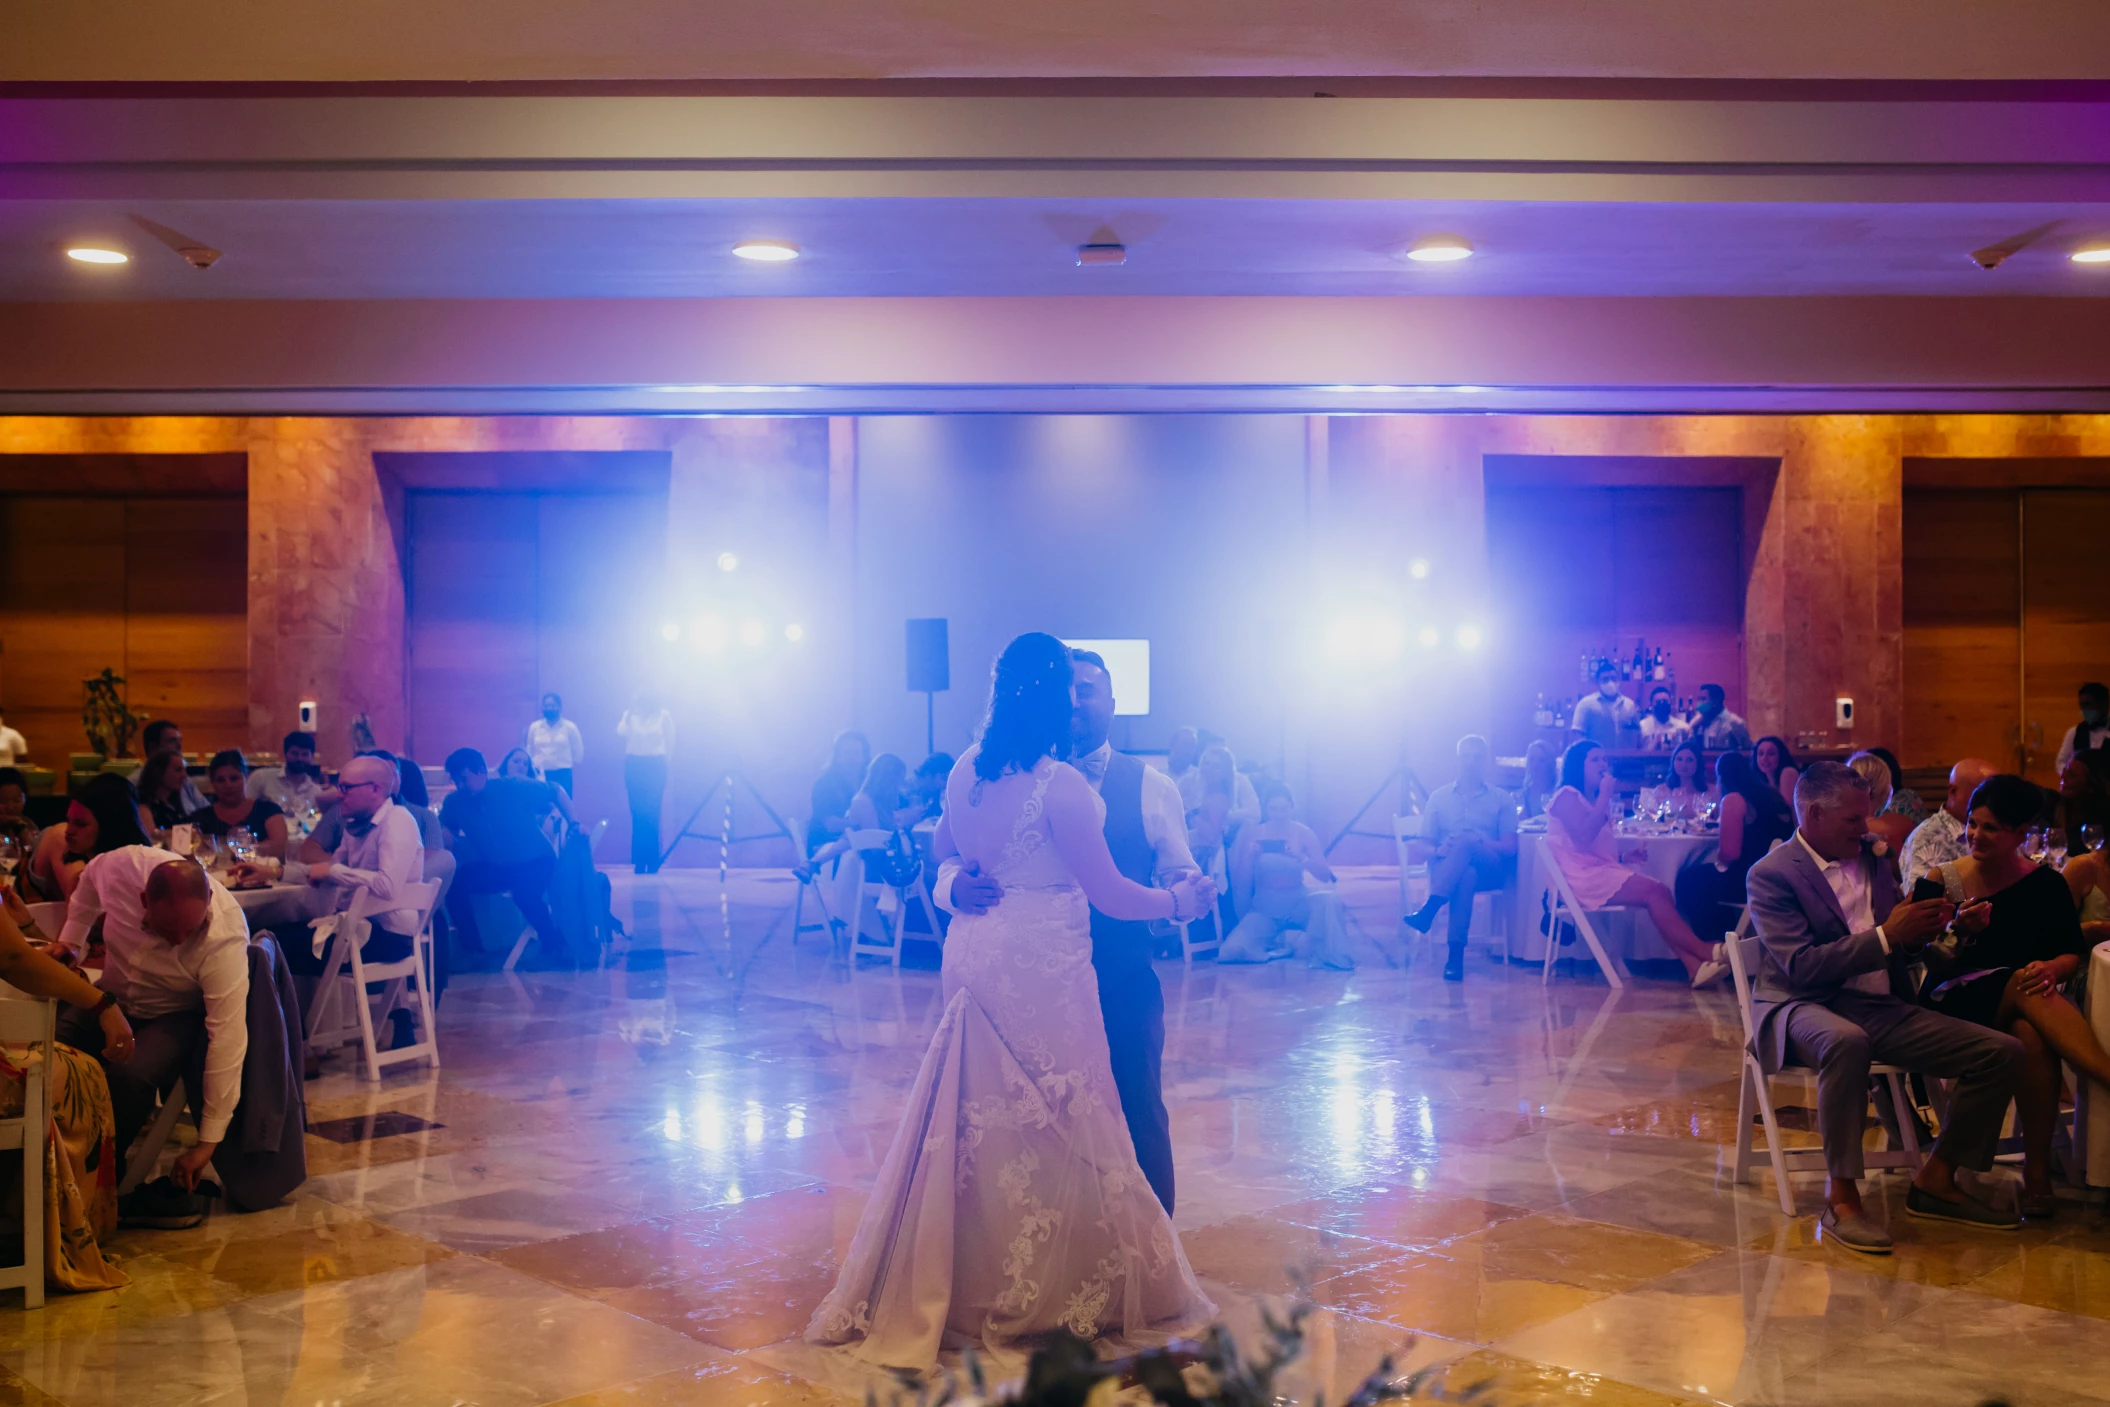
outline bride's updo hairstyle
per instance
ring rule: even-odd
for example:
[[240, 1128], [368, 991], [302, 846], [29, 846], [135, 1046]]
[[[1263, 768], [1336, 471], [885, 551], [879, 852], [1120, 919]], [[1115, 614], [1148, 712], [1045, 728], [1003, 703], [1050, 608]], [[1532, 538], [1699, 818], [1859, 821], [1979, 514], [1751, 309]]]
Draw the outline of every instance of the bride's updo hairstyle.
[[1071, 694], [1072, 664], [1069, 648], [1052, 635], [1036, 632], [1018, 635], [997, 658], [994, 666], [989, 709], [975, 763], [976, 776], [990, 782], [1008, 773], [1029, 771], [1044, 755], [1062, 760], [1068, 756], [1072, 710]]

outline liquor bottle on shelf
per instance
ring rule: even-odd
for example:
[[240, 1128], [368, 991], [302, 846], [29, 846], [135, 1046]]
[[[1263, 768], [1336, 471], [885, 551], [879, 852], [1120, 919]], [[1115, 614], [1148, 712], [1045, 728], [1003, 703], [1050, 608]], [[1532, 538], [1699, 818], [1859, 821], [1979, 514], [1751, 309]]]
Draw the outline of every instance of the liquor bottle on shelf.
[[1667, 663], [1665, 651], [1659, 646], [1655, 651], [1653, 656], [1651, 676], [1654, 681], [1660, 682], [1665, 681], [1668, 677]]
[[1643, 638], [1638, 637], [1632, 662], [1634, 679], [1644, 681], [1649, 680], [1649, 658]]
[[1542, 729], [1551, 727], [1553, 722], [1553, 713], [1547, 702], [1545, 695], [1542, 691], [1537, 696], [1533, 717], [1534, 726]]

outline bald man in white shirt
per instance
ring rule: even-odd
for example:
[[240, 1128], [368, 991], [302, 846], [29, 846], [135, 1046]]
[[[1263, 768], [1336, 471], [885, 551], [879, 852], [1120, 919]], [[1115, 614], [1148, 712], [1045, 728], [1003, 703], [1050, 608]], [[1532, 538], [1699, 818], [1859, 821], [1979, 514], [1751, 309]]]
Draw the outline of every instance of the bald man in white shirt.
[[53, 954], [68, 962], [86, 948], [89, 931], [101, 920], [106, 964], [96, 985], [112, 994], [134, 1029], [135, 1049], [129, 1061], [105, 1057], [101, 1026], [88, 1014], [70, 1009], [59, 1018], [58, 1039], [102, 1059], [108, 1079], [120, 1160], [154, 1113], [158, 1096], [172, 1088], [201, 1040], [206, 1046], [198, 1143], [180, 1155], [170, 1175], [186, 1191], [192, 1190], [226, 1134], [239, 1099], [242, 1068], [247, 1051], [248, 925], [233, 896], [193, 861], [153, 846], [129, 846], [94, 857], [83, 870]]

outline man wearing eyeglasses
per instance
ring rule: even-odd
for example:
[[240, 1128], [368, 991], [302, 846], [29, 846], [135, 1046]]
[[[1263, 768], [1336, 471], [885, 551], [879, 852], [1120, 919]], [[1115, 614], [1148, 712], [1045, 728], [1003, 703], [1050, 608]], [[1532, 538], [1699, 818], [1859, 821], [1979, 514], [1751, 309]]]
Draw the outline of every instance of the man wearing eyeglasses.
[[[424, 849], [416, 818], [391, 800], [399, 782], [394, 765], [379, 757], [359, 756], [344, 765], [338, 780], [343, 820], [342, 834], [329, 858], [308, 863], [288, 861], [284, 868], [285, 880], [333, 890], [330, 907], [339, 913], [349, 908], [355, 891], [363, 889], [372, 895], [367, 918], [372, 930], [360, 953], [366, 963], [395, 962], [410, 955], [420, 916], [415, 908], [401, 905], [408, 886], [423, 879]], [[298, 980], [321, 975], [323, 960], [305, 928], [277, 935], [298, 986], [309, 985]], [[237, 885], [269, 882], [269, 873], [256, 865], [237, 865], [233, 874]]]

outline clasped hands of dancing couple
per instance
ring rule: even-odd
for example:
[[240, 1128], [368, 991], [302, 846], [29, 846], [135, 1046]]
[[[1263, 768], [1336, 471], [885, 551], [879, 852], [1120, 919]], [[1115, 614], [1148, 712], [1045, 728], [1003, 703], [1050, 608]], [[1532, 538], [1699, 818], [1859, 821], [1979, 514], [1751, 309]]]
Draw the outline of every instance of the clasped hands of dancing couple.
[[1186, 921], [1209, 912], [1216, 893], [1188, 856], [1176, 787], [1106, 743], [1114, 700], [1104, 661], [1037, 632], [1016, 638], [997, 660], [982, 739], [953, 768], [935, 846], [941, 869], [937, 900], [955, 914], [943, 952], [944, 1009], [837, 1282], [813, 1316], [806, 1337], [884, 1367], [928, 1370], [945, 1348], [1004, 1346], [1053, 1329], [1127, 1341], [1196, 1329], [1214, 1313], [1172, 1230], [1173, 1183], [1169, 1123], [1162, 1096], [1163, 1000], [1151, 963], [1151, 921]]

